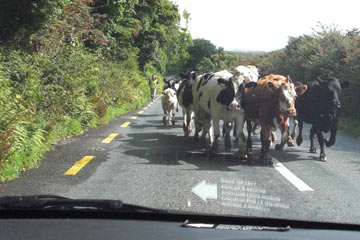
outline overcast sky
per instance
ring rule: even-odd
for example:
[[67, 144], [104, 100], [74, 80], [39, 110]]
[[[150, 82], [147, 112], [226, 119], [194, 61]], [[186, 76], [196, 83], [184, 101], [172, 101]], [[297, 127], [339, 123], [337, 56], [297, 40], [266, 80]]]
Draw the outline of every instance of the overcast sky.
[[327, 0], [301, 0], [299, 1], [289, 0], [181, 0], [171, 0], [179, 6], [181, 15], [184, 8], [190, 13], [191, 20], [189, 24], [189, 30], [193, 38], [203, 38], [209, 40], [218, 47], [222, 47], [226, 50], [234, 49], [267, 51], [276, 50], [285, 47], [289, 36], [299, 36], [305, 34], [310, 34], [319, 22], [324, 25], [336, 25], [339, 29], [343, 31], [354, 28], [360, 28], [360, 0], [343, 0], [339, 1]]

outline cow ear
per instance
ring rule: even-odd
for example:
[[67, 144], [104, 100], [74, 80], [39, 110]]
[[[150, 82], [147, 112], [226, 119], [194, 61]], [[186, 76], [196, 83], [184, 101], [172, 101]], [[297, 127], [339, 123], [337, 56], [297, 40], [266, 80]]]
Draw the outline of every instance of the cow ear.
[[340, 84], [340, 85], [342, 89], [345, 88], [349, 87], [350, 86], [350, 82], [349, 81], [345, 81], [341, 83]]
[[257, 84], [256, 82], [250, 82], [246, 84], [245, 83], [245, 88], [254, 88], [258, 85]]
[[194, 80], [198, 75], [199, 74], [195, 71], [192, 71], [191, 74], [191, 79]]
[[293, 83], [293, 82], [288, 74], [286, 78], [288, 82]]
[[268, 82], [267, 85], [268, 89], [272, 91], [276, 91], [277, 89], [277, 88], [272, 82]]
[[229, 81], [224, 80], [226, 79], [221, 78], [220, 77], [217, 81], [220, 86], [227, 86], [229, 83]]
[[299, 96], [306, 92], [307, 88], [307, 85], [299, 85], [301, 86], [296, 86], [295, 90], [297, 95], [298, 96]]

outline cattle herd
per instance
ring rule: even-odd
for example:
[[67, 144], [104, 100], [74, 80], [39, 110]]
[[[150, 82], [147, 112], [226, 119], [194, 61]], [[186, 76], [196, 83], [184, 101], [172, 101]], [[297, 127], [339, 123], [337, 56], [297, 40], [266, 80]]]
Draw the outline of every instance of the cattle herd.
[[[281, 133], [280, 143], [275, 145], [275, 150], [282, 150], [286, 143], [290, 147], [294, 146], [293, 139], [295, 139], [297, 125], [300, 131], [296, 139], [297, 146], [302, 143], [302, 134], [303, 122], [312, 124], [310, 132], [310, 152], [317, 153], [314, 144], [314, 136], [317, 136], [320, 147], [319, 161], [326, 161], [326, 156], [324, 150], [324, 144], [328, 147], [332, 146], [335, 142], [340, 111], [340, 99], [341, 90], [349, 85], [348, 81], [342, 82], [333, 77], [323, 79], [319, 78], [305, 85], [298, 82], [294, 83], [289, 76], [270, 74], [259, 79], [258, 69], [254, 66], [238, 66], [231, 72], [225, 70], [213, 73], [198, 73], [194, 71], [180, 74], [181, 80], [173, 80], [166, 82], [161, 100], [164, 113], [163, 120], [164, 125], [170, 124], [175, 125], [175, 114], [181, 106], [183, 114], [183, 130], [186, 138], [193, 132], [196, 143], [200, 141], [205, 146], [208, 138], [211, 154], [216, 153], [218, 149], [218, 140], [221, 134], [219, 123], [223, 120], [223, 127], [222, 132], [224, 136], [226, 149], [231, 146], [231, 130], [233, 129], [238, 145], [238, 152], [239, 158], [252, 160], [247, 156], [252, 153], [252, 145], [251, 134], [256, 126], [260, 127], [260, 138], [261, 142], [260, 159], [263, 164], [273, 164], [269, 149], [275, 138], [274, 130], [280, 129]], [[294, 127], [291, 135], [289, 128], [289, 119], [293, 119]], [[330, 140], [324, 139], [323, 132], [330, 132]], [[247, 140], [243, 130], [246, 122]]]

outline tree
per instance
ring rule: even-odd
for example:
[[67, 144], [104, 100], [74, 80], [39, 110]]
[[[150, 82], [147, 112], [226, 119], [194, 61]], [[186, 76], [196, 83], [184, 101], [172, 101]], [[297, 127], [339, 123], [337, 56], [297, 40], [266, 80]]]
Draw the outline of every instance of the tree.
[[213, 54], [217, 53], [217, 49], [215, 45], [210, 42], [209, 40], [201, 39], [194, 39], [193, 42], [193, 46], [188, 47], [188, 51], [190, 56], [187, 62], [184, 67], [184, 70], [195, 69], [198, 64], [204, 59], [202, 58], [210, 58], [212, 54]]

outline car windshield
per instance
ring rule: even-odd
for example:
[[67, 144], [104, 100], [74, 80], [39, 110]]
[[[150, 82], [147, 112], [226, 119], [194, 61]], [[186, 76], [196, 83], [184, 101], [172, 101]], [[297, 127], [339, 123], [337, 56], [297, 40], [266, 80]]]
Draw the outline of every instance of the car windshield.
[[216, 0], [13, 0], [0, 2], [0, 197], [28, 195], [49, 194], [78, 199], [111, 199], [147, 207], [210, 214], [263, 217], [360, 224], [360, 36], [357, 1], [316, 1], [256, 0], [252, 1]]

